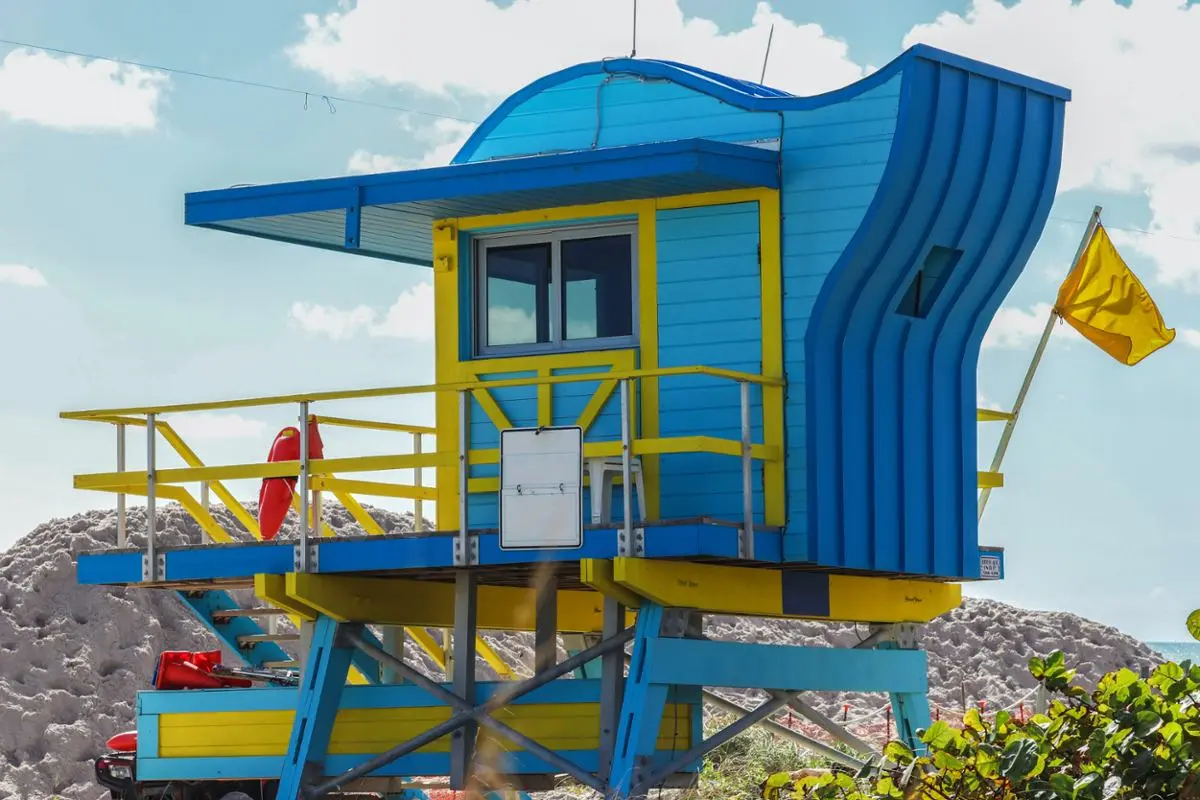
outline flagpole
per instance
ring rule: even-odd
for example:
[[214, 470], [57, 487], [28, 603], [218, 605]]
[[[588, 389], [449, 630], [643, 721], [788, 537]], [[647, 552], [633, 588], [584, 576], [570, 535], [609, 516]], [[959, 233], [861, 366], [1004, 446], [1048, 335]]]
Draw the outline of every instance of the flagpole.
[[[988, 472], [998, 473], [1035, 374], [1039, 366], [1059, 314], [1052, 308], [1041, 336], [1011, 411], [1008, 415], [992, 461]], [[1074, 269], [1089, 243], [1098, 225], [1102, 207], [1098, 205], [1094, 208], [1070, 268]], [[977, 519], [981, 519], [991, 493], [991, 487], [984, 487], [979, 497], [978, 514]]]

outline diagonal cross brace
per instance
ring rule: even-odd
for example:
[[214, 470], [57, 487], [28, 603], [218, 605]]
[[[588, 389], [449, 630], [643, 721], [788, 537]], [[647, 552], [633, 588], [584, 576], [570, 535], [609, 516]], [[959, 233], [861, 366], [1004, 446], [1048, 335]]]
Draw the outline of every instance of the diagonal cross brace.
[[515, 730], [491, 717], [490, 713], [533, 691], [571, 672], [592, 660], [623, 646], [633, 637], [634, 629], [627, 629], [559, 663], [552, 668], [497, 694], [485, 703], [475, 706], [369, 642], [357, 630], [345, 630], [342, 635], [347, 643], [375, 658], [456, 709], [458, 713], [421, 734], [351, 769], [331, 780], [306, 790], [305, 797], [318, 798], [339, 789], [351, 781], [369, 774], [424, 746], [474, 721], [488, 727], [556, 766], [597, 791], [604, 792], [604, 786], [596, 777]]

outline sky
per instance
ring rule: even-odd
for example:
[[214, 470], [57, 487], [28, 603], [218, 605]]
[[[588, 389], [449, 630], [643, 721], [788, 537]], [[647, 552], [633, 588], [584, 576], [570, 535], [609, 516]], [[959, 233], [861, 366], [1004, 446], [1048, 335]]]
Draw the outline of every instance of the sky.
[[[61, 410], [432, 382], [432, 297], [428, 270], [186, 228], [181, 219], [187, 191], [444, 164], [478, 122], [509, 94], [550, 70], [631, 50], [632, 3], [624, 0], [359, 0], [248, 4], [226, 0], [190, 5], [131, 0], [0, 0], [0, 460], [0, 548], [47, 519], [113, 503], [111, 497], [73, 490], [70, 475], [114, 468], [113, 429], [56, 418]], [[1051, 217], [1027, 268], [989, 330], [979, 367], [981, 405], [1009, 408], [1093, 206], [1103, 205], [1106, 228], [1179, 336], [1172, 345], [1133, 368], [1122, 366], [1062, 325], [1053, 335], [1003, 467], [1007, 485], [993, 494], [982, 523], [981, 542], [1006, 547], [1007, 578], [966, 590], [1032, 608], [1077, 612], [1151, 641], [1185, 639], [1184, 618], [1200, 601], [1193, 577], [1200, 557], [1193, 455], [1200, 433], [1200, 97], [1191, 86], [1200, 62], [1200, 10], [1177, 0], [841, 0], [639, 0], [637, 51], [757, 81], [770, 28], [775, 27], [765, 83], [802, 95], [834, 89], [870, 73], [915, 43], [927, 43], [1070, 87], [1063, 169]], [[180, 417], [176, 425], [208, 463], [260, 462], [276, 429], [289, 423], [293, 408]], [[349, 406], [346, 413], [431, 423], [429, 404], [415, 400]], [[344, 453], [404, 451], [392, 438], [337, 432], [325, 437]], [[981, 427], [981, 461], [988, 462], [999, 427]], [[143, 463], [144, 438], [129, 435], [130, 466]], [[253, 497], [254, 485], [234, 485], [241, 497]]]

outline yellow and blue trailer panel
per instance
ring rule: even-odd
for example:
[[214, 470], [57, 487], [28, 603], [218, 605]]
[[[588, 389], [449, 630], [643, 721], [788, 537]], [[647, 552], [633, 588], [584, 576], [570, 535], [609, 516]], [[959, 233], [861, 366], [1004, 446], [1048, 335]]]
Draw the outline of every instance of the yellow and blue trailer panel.
[[[177, 691], [147, 691], [138, 695], [139, 776], [145, 780], [278, 777], [289, 745], [298, 692], [288, 688]], [[348, 686], [335, 719], [326, 762], [329, 774], [335, 774], [414, 737], [452, 716], [454, 711], [414, 685]], [[600, 680], [556, 681], [494, 712], [493, 716], [542, 744], [589, 769], [597, 769], [600, 740]], [[660, 725], [656, 746], [664, 760], [687, 749], [700, 740], [702, 717], [700, 691], [682, 686], [674, 691]], [[449, 767], [450, 737], [446, 735], [375, 774], [381, 775], [445, 774]], [[480, 751], [500, 754], [504, 762], [496, 767], [513, 774], [553, 774], [556, 770], [517, 746], [484, 730], [480, 734]], [[505, 689], [502, 682], [478, 684], [479, 702]]]

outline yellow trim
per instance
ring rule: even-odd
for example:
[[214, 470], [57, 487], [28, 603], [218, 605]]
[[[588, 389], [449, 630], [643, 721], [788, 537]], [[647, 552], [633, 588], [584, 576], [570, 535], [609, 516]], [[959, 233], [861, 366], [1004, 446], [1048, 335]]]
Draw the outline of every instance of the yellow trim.
[[[445, 628], [453, 626], [454, 588], [452, 584], [394, 578], [384, 579], [350, 576], [288, 573], [285, 577], [285, 592], [290, 601], [328, 616], [340, 622], [366, 622], [387, 626], [404, 626], [408, 628]], [[534, 631], [535, 592], [532, 588], [484, 585], [478, 587], [478, 627], [483, 630]], [[557, 631], [572, 633], [589, 633], [602, 631], [603, 597], [597, 591], [561, 590], [557, 594]]]
[[314, 415], [313, 420], [319, 424], [333, 426], [359, 429], [407, 433], [417, 435], [436, 435], [436, 429], [431, 427], [381, 421], [362, 420], [336, 417]]
[[612, 579], [619, 586], [664, 606], [690, 608], [709, 613], [773, 617], [824, 619], [835, 621], [876, 623], [927, 622], [961, 605], [961, 585], [909, 579], [828, 575], [828, 614], [793, 614], [784, 611], [783, 573], [777, 570], [620, 557], [612, 561]]
[[979, 408], [977, 411], [977, 422], [1008, 421], [1014, 419], [1015, 415], [1010, 412], [988, 409]]
[[[549, 426], [553, 424], [553, 397], [552, 392], [554, 387], [550, 384], [539, 384], [537, 388], [537, 425], [542, 426]], [[537, 373], [540, 378], [550, 377], [554, 371], [548, 367], [540, 367]]]
[[642, 596], [628, 589], [614, 580], [613, 562], [611, 560], [589, 558], [580, 560], [580, 581], [606, 596], [611, 597], [630, 609], [640, 608], [642, 601]]
[[446, 663], [445, 652], [433, 636], [423, 628], [415, 627], [405, 629], [408, 634], [434, 662], [436, 666], [444, 672], [446, 671]]
[[617, 380], [605, 380], [600, 382], [596, 390], [575, 423], [586, 434], [612, 396], [617, 386]]
[[419, 487], [381, 482], [355, 480], [331, 477], [316, 477], [311, 480], [312, 489], [335, 492], [340, 499], [342, 494], [350, 493], [406, 499], [437, 500], [437, 489], [429, 487]]
[[[500, 430], [513, 427], [511, 422], [487, 389], [476, 389], [471, 392], [472, 396], [491, 422]], [[539, 386], [537, 391], [541, 392], [543, 387]]]
[[979, 471], [977, 474], [977, 482], [978, 488], [990, 488], [988, 489], [1001, 488], [1004, 486], [1004, 477], [1002, 473], [985, 471]]
[[[784, 341], [782, 296], [783, 292], [779, 194], [773, 191], [759, 191], [758, 196], [760, 232], [760, 259], [762, 322], [762, 373], [769, 377], [783, 379], [785, 374], [783, 346]], [[787, 524], [786, 479], [785, 466], [781, 458], [763, 464], [764, 500], [764, 521], [769, 526], [783, 526]], [[764, 444], [776, 447], [781, 454], [785, 451], [784, 409], [785, 397], [782, 387], [763, 387], [762, 394], [763, 433]]]
[[[158, 715], [158, 758], [282, 756], [287, 752], [295, 711], [258, 711], [171, 713]], [[451, 709], [444, 706], [389, 708], [339, 708], [327, 751], [331, 755], [374, 755], [390, 749], [397, 742], [407, 741], [450, 717]], [[600, 734], [600, 708], [598, 703], [537, 704], [520, 702], [493, 713], [496, 717], [537, 742], [556, 751], [585, 751], [598, 749]], [[691, 748], [692, 705], [668, 704], [659, 728], [656, 746], [659, 751], [683, 752]], [[416, 752], [448, 753], [451, 738], [448, 734]], [[480, 743], [480, 747], [496, 746], [507, 752], [522, 748], [504, 739], [496, 739], [492, 745]], [[378, 687], [370, 691], [387, 692], [391, 687]], [[481, 733], [480, 737], [493, 741], [493, 735]]]
[[[638, 213], [638, 241], [639, 281], [638, 285], [640, 358], [639, 364], [644, 369], [654, 370], [659, 368], [658, 291], [657, 238], [657, 212], [653, 207], [640, 209]], [[634, 421], [633, 437], [657, 438], [660, 433], [659, 380], [645, 377], [640, 383], [641, 394], [639, 406], [631, 399], [631, 408], [640, 408], [640, 419]], [[647, 496], [645, 502], [647, 518], [661, 519], [661, 461], [656, 455], [642, 457], [643, 480]]]

